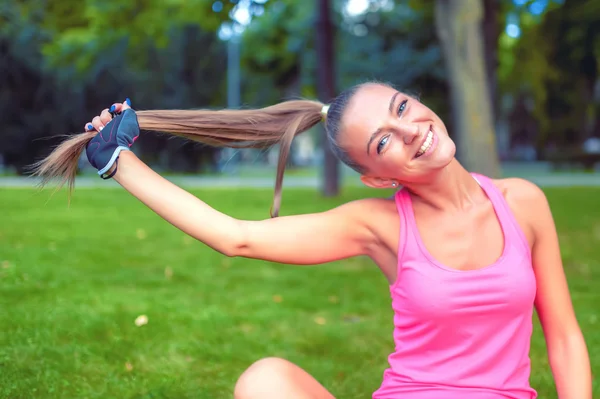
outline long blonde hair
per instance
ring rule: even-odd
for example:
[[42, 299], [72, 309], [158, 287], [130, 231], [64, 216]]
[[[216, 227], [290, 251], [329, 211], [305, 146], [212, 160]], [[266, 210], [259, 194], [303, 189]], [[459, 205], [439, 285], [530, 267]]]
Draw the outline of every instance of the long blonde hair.
[[[291, 145], [295, 136], [308, 130], [320, 122], [324, 117], [324, 104], [318, 101], [304, 100], [291, 100], [264, 108], [247, 110], [144, 110], [136, 111], [140, 128], [144, 130], [168, 133], [212, 146], [236, 148], [268, 148], [276, 144], [280, 145], [273, 204], [271, 210], [271, 216], [276, 217], [280, 210], [283, 176]], [[73, 189], [79, 157], [96, 132], [88, 132], [72, 136], [60, 144], [44, 159], [32, 165], [33, 175], [42, 177], [41, 187], [56, 179], [60, 180], [59, 188], [68, 183], [70, 193]], [[359, 173], [365, 173], [364, 167], [355, 162], [339, 143], [339, 137], [342, 130], [342, 117], [349, 103], [361, 87], [372, 84], [391, 86], [387, 84], [375, 82], [366, 82], [351, 87], [337, 95], [327, 107], [325, 127], [329, 144], [335, 156], [341, 161]]]
[[[291, 100], [260, 109], [248, 110], [144, 110], [136, 111], [140, 128], [144, 130], [168, 133], [212, 146], [238, 148], [267, 148], [276, 144], [280, 145], [273, 204], [271, 212], [271, 217], [277, 217], [280, 207], [283, 176], [292, 141], [295, 136], [310, 129], [321, 121], [323, 104], [317, 101], [303, 100]], [[73, 135], [56, 147], [47, 157], [32, 165], [33, 175], [41, 177], [41, 187], [56, 179], [60, 179], [59, 188], [68, 183], [70, 193], [73, 189], [79, 158], [87, 145], [97, 133], [95, 131]]]

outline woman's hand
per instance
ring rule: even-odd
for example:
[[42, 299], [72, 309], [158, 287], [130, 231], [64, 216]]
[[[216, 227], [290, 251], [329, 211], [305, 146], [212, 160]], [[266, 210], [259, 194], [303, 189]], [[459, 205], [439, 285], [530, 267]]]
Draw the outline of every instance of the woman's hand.
[[121, 151], [130, 151], [130, 148], [139, 136], [139, 126], [135, 112], [132, 108], [128, 98], [124, 103], [115, 103], [109, 108], [104, 109], [101, 114], [93, 118], [92, 121], [86, 124], [86, 131], [97, 131], [98, 133], [90, 142], [87, 146], [86, 152], [89, 162], [98, 170], [98, 174], [104, 178], [109, 178], [113, 176], [116, 169], [117, 160]]

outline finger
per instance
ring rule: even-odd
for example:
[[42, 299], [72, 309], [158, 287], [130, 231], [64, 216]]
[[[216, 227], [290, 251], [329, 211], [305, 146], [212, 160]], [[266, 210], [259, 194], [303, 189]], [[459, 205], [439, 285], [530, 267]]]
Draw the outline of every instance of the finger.
[[100, 119], [103, 124], [104, 125], [108, 124], [112, 119], [113, 117], [108, 108], [107, 108], [103, 110], [100, 115]]
[[113, 103], [109, 109], [108, 110], [108, 111], [111, 115], [113, 118], [117, 115], [116, 104], [117, 103]]
[[110, 113], [114, 115], [121, 113], [122, 109], [122, 103], [114, 103], [109, 110]]
[[87, 131], [91, 131], [95, 130], [94, 127], [91, 122], [87, 122], [89, 123], [86, 123], [84, 130]]
[[126, 110], [127, 109], [131, 109], [131, 100], [128, 98], [126, 98], [126, 99], [122, 105], [121, 110], [122, 111]]
[[95, 130], [100, 131], [104, 128], [104, 125], [101, 120], [100, 116], [95, 116], [92, 121], [92, 125], [94, 126]]

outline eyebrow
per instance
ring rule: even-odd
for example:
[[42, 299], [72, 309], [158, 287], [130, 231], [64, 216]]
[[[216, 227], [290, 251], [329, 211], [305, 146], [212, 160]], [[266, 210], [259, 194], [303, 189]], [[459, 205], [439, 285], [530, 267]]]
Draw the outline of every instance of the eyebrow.
[[[367, 144], [367, 154], [371, 153], [370, 152], [370, 148], [372, 143], [381, 132], [383, 128], [379, 128], [374, 132], [373, 132]], [[389, 112], [392, 113], [393, 111], [393, 107], [395, 103], [397, 97], [400, 93], [399, 92], [395, 92], [393, 96], [391, 98], [389, 105]]]

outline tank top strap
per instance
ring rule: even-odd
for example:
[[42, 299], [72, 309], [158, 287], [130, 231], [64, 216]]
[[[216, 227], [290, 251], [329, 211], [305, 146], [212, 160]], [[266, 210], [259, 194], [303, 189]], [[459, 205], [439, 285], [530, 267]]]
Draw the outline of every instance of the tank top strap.
[[501, 191], [493, 182], [489, 177], [480, 174], [473, 173], [471, 174], [486, 193], [494, 208], [505, 233], [505, 238], [517, 245], [530, 256], [530, 249], [528, 241], [514, 214]]
[[400, 222], [400, 227], [398, 249], [398, 273], [399, 275], [403, 260], [408, 253], [412, 252], [413, 249], [418, 247], [412, 226], [411, 219], [413, 216], [412, 205], [410, 196], [406, 188], [402, 188], [395, 193], [395, 202], [397, 210], [399, 214]]

